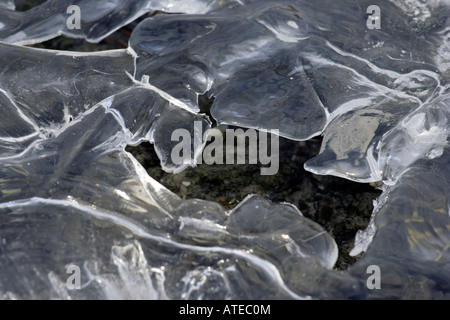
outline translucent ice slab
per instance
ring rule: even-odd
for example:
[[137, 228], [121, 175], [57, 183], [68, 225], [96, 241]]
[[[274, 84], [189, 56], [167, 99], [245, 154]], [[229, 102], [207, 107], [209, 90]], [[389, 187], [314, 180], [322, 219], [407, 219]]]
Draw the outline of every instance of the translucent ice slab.
[[5, 0], [1, 2], [0, 3], [0, 8], [5, 9], [13, 10], [15, 9], [15, 5], [14, 0]]
[[[439, 91], [441, 83], [434, 62], [437, 55], [436, 47], [422, 51], [423, 41], [416, 39], [405, 13], [389, 2], [384, 3], [384, 19], [405, 23], [395, 27], [387, 23], [381, 31], [367, 32], [365, 3], [342, 6], [338, 1], [324, 1], [320, 4], [304, 1], [282, 2], [249, 2], [243, 7], [236, 4], [206, 15], [158, 16], [145, 20], [134, 30], [129, 44], [137, 53], [137, 76], [149, 75], [153, 84], [188, 104], [194, 111], [198, 111], [197, 95], [207, 93], [216, 98], [210, 114], [220, 123], [260, 129], [278, 128], [282, 136], [292, 139], [305, 140], [321, 133], [329, 123], [338, 126], [349, 113], [372, 113], [375, 108], [387, 116], [378, 123], [372, 122], [365, 143], [370, 145], [374, 130], [385, 131], [384, 121], [394, 122], [408, 115]], [[371, 179], [371, 172], [366, 168], [357, 168], [365, 172], [344, 174], [360, 181]], [[431, 43], [442, 44], [444, 38], [438, 28], [427, 34]], [[317, 5], [329, 8], [328, 15], [316, 10]], [[337, 22], [331, 28], [329, 11]], [[361, 153], [361, 150], [352, 150], [352, 145], [346, 152]], [[368, 147], [363, 144], [357, 148]], [[446, 24], [441, 21], [441, 28]]]
[[[254, 299], [273, 298], [450, 298], [450, 222], [449, 119], [450, 115], [449, 60], [449, 6], [447, 1], [380, 1], [382, 29], [368, 30], [366, 9], [372, 1], [245, 1], [138, 1], [105, 2], [78, 1], [82, 12], [82, 30], [66, 31], [67, 1], [49, 1], [24, 13], [14, 12], [11, 0], [1, 3], [0, 15], [0, 107], [3, 112], [0, 123], [0, 298], [23, 298]], [[166, 172], [177, 172], [192, 165], [205, 143], [196, 139], [196, 120], [205, 132], [212, 123], [205, 114], [199, 114], [198, 95], [206, 93], [216, 98], [210, 113], [217, 122], [264, 130], [279, 129], [281, 136], [301, 141], [323, 133], [324, 139], [320, 154], [306, 164], [306, 169], [319, 174], [331, 174], [361, 182], [383, 181], [383, 195], [377, 200], [369, 227], [357, 234], [352, 254], [366, 253], [348, 271], [333, 271], [338, 251], [332, 237], [320, 226], [306, 218], [293, 205], [273, 203], [251, 194], [230, 212], [213, 202], [181, 199], [154, 180], [124, 147], [151, 140]], [[193, 14], [157, 15], [141, 22], [134, 30], [127, 50], [87, 53], [41, 50], [6, 43], [34, 43], [61, 34], [97, 41], [146, 12], [157, 10]], [[172, 131], [184, 127], [192, 138], [191, 162], [173, 163], [169, 154], [177, 142], [172, 140]], [[68, 285], [69, 271], [75, 266], [81, 269], [81, 285], [74, 289]], [[370, 289], [367, 282], [373, 266], [379, 268], [381, 289]]]
[[[285, 284], [285, 273], [295, 278], [296, 269], [284, 263], [285, 259], [308, 268], [332, 268], [337, 257], [337, 248], [333, 239], [318, 225], [303, 217], [294, 206], [286, 204], [275, 205], [255, 196], [249, 197], [230, 213], [217, 204], [198, 200], [182, 200], [152, 179], [135, 159], [124, 150], [126, 143], [141, 133], [154, 135], [156, 143], [170, 140], [171, 127], [190, 117], [201, 120], [202, 116], [178, 110], [148, 89], [137, 87], [108, 98], [73, 121], [60, 134], [35, 142], [20, 156], [2, 160], [0, 189], [2, 200], [0, 205], [2, 249], [0, 257], [0, 268], [7, 277], [1, 277], [0, 288], [5, 297], [36, 298], [153, 298], [157, 297], [190, 298], [197, 296], [211, 298], [238, 297], [301, 297]], [[70, 265], [84, 266], [82, 290], [68, 291], [66, 284], [66, 268]], [[197, 286], [195, 276], [209, 278], [204, 288], [180, 288], [185, 280], [187, 286]], [[152, 287], [154, 272], [158, 276], [170, 275], [167, 282]], [[141, 289], [134, 289], [133, 282], [140, 282]], [[193, 269], [190, 261], [199, 261], [198, 265]], [[158, 117], [154, 116], [157, 110], [162, 114]], [[248, 287], [248, 291], [242, 291], [242, 286]], [[254, 286], [253, 281], [262, 282]]]
[[75, 52], [53, 52], [46, 50], [31, 49], [0, 43], [0, 64], [2, 68], [2, 73], [0, 79], [0, 97], [2, 112], [8, 115], [8, 119], [0, 123], [0, 154], [2, 158], [21, 153], [34, 141], [57, 134], [74, 119], [100, 101], [131, 86], [133, 82], [125, 73], [134, 73], [134, 65], [132, 55], [128, 54], [126, 50], [121, 50], [88, 54], [79, 54]]
[[[165, 1], [161, 0], [116, 0], [104, 2], [87, 0], [81, 0], [76, 2], [65, 0], [50, 0], [25, 12], [17, 12], [13, 10], [13, 1], [8, 1], [0, 5], [9, 10], [0, 10], [0, 38], [9, 43], [22, 44], [31, 44], [41, 42], [62, 35], [78, 38], [83, 38], [88, 41], [96, 43], [123, 26], [131, 22], [145, 13], [156, 11], [194, 13], [203, 13], [219, 6], [217, 0], [194, 0], [190, 1], [176, 0]], [[80, 28], [72, 28], [73, 21], [71, 17], [80, 11]], [[74, 4], [78, 7], [75, 12], [70, 6]]]

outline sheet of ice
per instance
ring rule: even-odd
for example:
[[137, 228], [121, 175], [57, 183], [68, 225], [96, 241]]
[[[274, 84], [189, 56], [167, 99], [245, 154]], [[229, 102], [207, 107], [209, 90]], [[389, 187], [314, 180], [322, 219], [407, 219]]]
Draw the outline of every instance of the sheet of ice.
[[15, 5], [14, 0], [2, 0], [4, 1], [0, 2], [0, 8], [5, 9], [13, 10], [15, 9]]
[[[0, 298], [125, 298], [174, 299], [249, 298], [450, 298], [450, 201], [449, 140], [450, 94], [448, 60], [449, 5], [447, 1], [434, 1], [420, 6], [419, 14], [411, 10], [411, 0], [381, 1], [383, 29], [369, 31], [366, 26], [368, 1], [349, 4], [345, 1], [241, 1], [228, 3], [200, 1], [124, 1], [99, 7], [99, 1], [79, 1], [82, 11], [88, 12], [82, 23], [96, 32], [64, 33], [64, 1], [50, 1], [24, 13], [1, 9], [0, 22], [9, 27], [0, 31], [0, 37], [8, 42], [31, 43], [61, 34], [96, 41], [151, 9], [195, 14], [157, 15], [138, 24], [131, 37], [129, 49], [96, 53], [81, 53], [40, 50], [0, 42], [0, 107], [5, 115], [0, 122]], [[363, 257], [345, 273], [332, 270], [338, 254], [335, 242], [323, 228], [303, 216], [294, 205], [272, 203], [257, 196], [250, 196], [231, 212], [214, 203], [200, 200], [182, 200], [153, 179], [124, 147], [147, 140], [153, 142], [165, 170], [174, 173], [196, 163], [172, 164], [169, 154], [175, 143], [170, 139], [174, 129], [185, 128], [195, 137], [194, 121], [201, 121], [205, 130], [212, 125], [207, 116], [198, 113], [197, 97], [207, 92], [216, 98], [211, 113], [218, 122], [266, 130], [276, 128], [289, 139], [304, 140], [321, 133], [325, 136], [320, 154], [308, 162], [305, 168], [319, 174], [331, 174], [361, 182], [383, 181], [383, 194], [376, 204], [369, 228], [357, 234], [354, 255], [366, 251]], [[67, 267], [73, 264], [82, 267], [81, 290], [70, 290], [67, 285]], [[380, 266], [382, 290], [369, 290], [366, 285], [368, 266]], [[193, 140], [192, 154], [198, 154], [204, 145]]]
[[[197, 110], [197, 95], [207, 93], [216, 98], [210, 114], [220, 123], [260, 129], [278, 128], [282, 136], [292, 139], [305, 140], [321, 133], [329, 122], [341, 123], [340, 116], [352, 112], [367, 112], [371, 109], [382, 110], [388, 120], [397, 120], [406, 115], [432, 96], [441, 84], [433, 60], [437, 55], [436, 49], [422, 50], [423, 41], [410, 31], [412, 27], [406, 23], [400, 26], [387, 23], [382, 30], [369, 33], [365, 23], [367, 17], [365, 10], [371, 1], [343, 6], [339, 1], [323, 1], [319, 4], [308, 1], [275, 2], [265, 1], [248, 1], [245, 8], [237, 4], [205, 15], [166, 16], [160, 15], [144, 21], [135, 29], [129, 44], [138, 53], [137, 76], [149, 75], [152, 83]], [[404, 21], [409, 17], [393, 4], [385, 2], [383, 12], [385, 20]], [[431, 42], [442, 43], [438, 28], [427, 34]], [[356, 169], [365, 171], [359, 179], [363, 181], [370, 178], [368, 167]], [[325, 13], [317, 11], [317, 6], [330, 8]], [[330, 11], [336, 23], [330, 28]], [[347, 152], [360, 152], [346, 147]], [[380, 126], [372, 123], [373, 131]]]
[[1, 158], [20, 154], [34, 141], [57, 134], [75, 119], [100, 101], [112, 95], [130, 87], [133, 83], [131, 79], [126, 76], [126, 72], [134, 73], [134, 58], [124, 50], [85, 54], [66, 52], [51, 52], [47, 50], [33, 49], [0, 43], [0, 63], [2, 67], [0, 81], [0, 97], [2, 113], [8, 114], [8, 121], [2, 121], [0, 125], [0, 142]]
[[[321, 265], [330, 268], [336, 260], [337, 248], [333, 239], [319, 226], [303, 217], [295, 207], [288, 205], [273, 205], [262, 199], [250, 197], [231, 213], [227, 213], [217, 204], [194, 200], [181, 200], [152, 179], [130, 154], [124, 151], [126, 142], [132, 140], [134, 132], [141, 132], [141, 125], [148, 128], [142, 132], [158, 131], [159, 141], [167, 141], [170, 137], [160, 136], [165, 132], [172, 133], [170, 125], [179, 125], [180, 121], [172, 116], [178, 111], [146, 88], [132, 88], [105, 100], [86, 112], [60, 134], [35, 143], [19, 157], [2, 160], [1, 177], [2, 203], [0, 207], [2, 219], [2, 254], [0, 258], [1, 271], [11, 276], [1, 278], [0, 285], [4, 294], [10, 293], [23, 298], [50, 298], [71, 296], [65, 288], [66, 265], [86, 265], [83, 277], [90, 281], [85, 290], [73, 292], [74, 297], [135, 297], [140, 292], [115, 291], [114, 283], [118, 281], [134, 281], [139, 268], [146, 270], [146, 264], [134, 266], [134, 262], [115, 256], [117, 248], [146, 245], [138, 259], [151, 258], [157, 267], [164, 266], [173, 283], [165, 284], [168, 297], [177, 298], [176, 286], [185, 272], [192, 272], [190, 262], [204, 260], [200, 265], [239, 279], [227, 295], [238, 297], [242, 281], [250, 281], [256, 275], [261, 278], [265, 290], [258, 290], [258, 286], [250, 286], [248, 295], [299, 297], [284, 284], [280, 268], [284, 259], [288, 257], [308, 266]], [[161, 117], [146, 116], [143, 105], [148, 105], [148, 116], [161, 111]], [[183, 118], [194, 117], [198, 120], [203, 117], [186, 112]], [[111, 283], [98, 280], [112, 278]], [[184, 262], [186, 255], [192, 256]], [[133, 103], [133, 96], [139, 101]], [[254, 220], [260, 223], [246, 223]], [[111, 257], [117, 269], [110, 262]]]
[[85, 39], [90, 42], [97, 43], [121, 27], [133, 21], [148, 12], [161, 11], [175, 13], [204, 13], [226, 3], [226, 1], [210, 0], [193, 0], [189, 1], [179, 0], [116, 0], [104, 2], [87, 0], [80, 0], [75, 3], [79, 10], [81, 20], [79, 27], [73, 28], [71, 24], [73, 15], [79, 12], [69, 8], [75, 2], [68, 0], [50, 0], [25, 12], [16, 12], [9, 0], [2, 5], [8, 10], [1, 9], [0, 14], [0, 39], [7, 43], [24, 44], [32, 44], [51, 39], [59, 35]]

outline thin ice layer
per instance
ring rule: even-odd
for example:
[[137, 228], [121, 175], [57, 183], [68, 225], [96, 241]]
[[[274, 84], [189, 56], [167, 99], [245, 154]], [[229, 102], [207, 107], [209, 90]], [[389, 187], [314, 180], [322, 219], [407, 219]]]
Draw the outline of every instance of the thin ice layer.
[[384, 298], [386, 292], [396, 292], [395, 296], [400, 296], [405, 299], [449, 299], [450, 279], [448, 271], [450, 266], [449, 244], [450, 240], [450, 201], [449, 197], [450, 183], [450, 150], [447, 144], [441, 156], [436, 158], [419, 160], [408, 168], [393, 186], [386, 186], [377, 206], [376, 206], [372, 224], [375, 231], [375, 236], [370, 232], [362, 235], [357, 241], [363, 245], [365, 237], [373, 237], [363, 258], [352, 267], [349, 272], [353, 275], [362, 275], [370, 265], [378, 265], [381, 269], [381, 282], [382, 290], [372, 290], [369, 295], [374, 298]]
[[0, 64], [2, 68], [0, 76], [0, 106], [3, 112], [8, 115], [8, 121], [0, 122], [0, 134], [2, 138], [0, 142], [1, 158], [21, 153], [33, 142], [37, 139], [56, 134], [65, 126], [100, 101], [129, 87], [133, 84], [127, 73], [134, 73], [134, 59], [126, 50], [121, 50], [97, 53], [81, 54], [74, 52], [55, 52], [47, 50], [33, 49], [0, 43]]
[[[424, 15], [416, 17], [406, 1], [382, 2], [383, 29], [367, 31], [365, 9], [369, 2], [323, 1], [265, 1], [243, 1], [205, 15], [158, 16], [139, 25], [132, 37], [130, 53], [138, 52], [137, 70], [130, 71], [135, 56], [124, 51], [103, 53], [92, 61], [92, 55], [43, 51], [3, 45], [0, 56], [7, 68], [0, 78], [0, 106], [7, 116], [1, 119], [0, 217], [0, 269], [5, 276], [0, 279], [0, 294], [5, 298], [180, 298], [185, 299], [228, 298], [449, 298], [450, 289], [448, 244], [450, 227], [448, 125], [449, 114], [448, 73], [445, 51], [449, 39], [445, 0], [418, 11]], [[193, 136], [193, 121], [201, 121], [206, 129], [211, 124], [204, 115], [196, 115], [198, 94], [207, 91], [217, 98], [211, 113], [220, 121], [264, 129], [278, 127], [283, 135], [300, 140], [323, 131], [325, 136], [323, 153], [312, 162], [317, 173], [336, 174], [359, 181], [384, 180], [384, 194], [378, 201], [368, 230], [358, 233], [354, 254], [367, 252], [349, 271], [338, 272], [331, 270], [336, 258], [336, 246], [329, 234], [289, 204], [276, 205], [253, 195], [229, 213], [216, 203], [180, 199], [151, 178], [130, 154], [123, 151], [126, 145], [152, 140], [166, 170], [175, 171], [183, 168], [170, 162], [171, 131], [183, 127]], [[74, 263], [82, 268], [82, 290], [70, 290], [67, 285], [67, 267]], [[381, 269], [381, 290], [367, 288], [368, 267], [375, 265]], [[67, 107], [67, 113], [45, 107], [52, 100], [48, 96], [58, 97]], [[67, 67], [62, 86], [54, 77]], [[126, 74], [142, 76], [142, 83]], [[73, 86], [69, 78], [84, 80]], [[89, 87], [100, 88], [98, 97]], [[84, 88], [81, 95], [72, 88]], [[197, 4], [186, 0], [185, 6]], [[119, 85], [110, 84], [117, 77]]]
[[[77, 38], [83, 38], [90, 42], [97, 43], [121, 27], [149, 12], [160, 11], [180, 13], [204, 13], [219, 6], [217, 0], [195, 0], [191, 1], [175, 0], [168, 1], [160, 0], [117, 0], [104, 2], [85, 0], [75, 2], [67, 0], [50, 0], [25, 12], [15, 12], [12, 1], [4, 4], [6, 9], [0, 12], [0, 37], [4, 42], [18, 44], [32, 44], [44, 41], [62, 35]], [[75, 4], [78, 8], [69, 7]], [[78, 21], [73, 19], [79, 19], [79, 26]]]
[[13, 10], [15, 9], [15, 5], [14, 0], [5, 0], [1, 2], [0, 3], [0, 8], [5, 9]]
[[306, 163], [305, 168], [313, 173], [335, 175], [361, 182], [382, 181], [388, 184], [392, 184], [400, 174], [416, 161], [423, 158], [440, 156], [445, 145], [449, 134], [448, 95], [443, 93], [428, 102], [417, 105], [416, 109], [411, 111], [411, 105], [404, 101], [390, 101], [387, 107], [369, 108], [349, 112], [341, 116], [335, 121], [331, 121], [324, 133], [324, 139], [320, 154]]
[[[107, 99], [83, 114], [58, 135], [41, 140], [28, 148], [21, 157], [2, 160], [0, 189], [2, 201], [0, 205], [2, 245], [0, 264], [2, 272], [10, 276], [0, 279], [0, 291], [7, 297], [34, 298], [153, 298], [157, 297], [182, 298], [181, 294], [195, 295], [189, 290], [176, 290], [184, 278], [196, 270], [208, 269], [208, 273], [215, 273], [233, 281], [228, 289], [224, 285], [227, 281], [217, 282], [218, 291], [207, 298], [245, 297], [266, 298], [276, 296], [283, 298], [302, 298], [284, 282], [299, 270], [284, 264], [286, 258], [302, 268], [332, 268], [337, 257], [337, 248], [333, 239], [318, 225], [302, 216], [298, 209], [288, 204], [276, 205], [255, 196], [248, 198], [232, 212], [227, 212], [217, 204], [199, 200], [182, 200], [150, 177], [136, 160], [124, 150], [127, 142], [141, 132], [157, 131], [161, 137], [155, 141], [157, 150], [160, 141], [168, 141], [171, 137], [163, 136], [165, 132], [172, 132], [172, 115], [177, 111], [154, 92], [144, 87], [135, 87]], [[66, 267], [72, 264], [83, 266], [83, 289], [70, 291], [65, 283]], [[163, 267], [170, 278], [164, 285], [165, 292], [155, 291], [147, 258], [153, 266]], [[141, 279], [143, 273], [144, 281], [138, 291], [122, 289]], [[200, 122], [202, 117], [185, 111], [184, 118], [191, 117]], [[259, 285], [250, 284], [255, 276], [260, 279]], [[124, 250], [134, 252], [132, 256], [119, 253]], [[194, 270], [190, 261], [200, 261]], [[246, 293], [241, 291], [242, 285], [250, 288]], [[250, 226], [247, 220], [260, 222]], [[156, 112], [162, 113], [159, 117], [151, 117]], [[149, 110], [143, 113], [144, 104]]]
[[[148, 75], [153, 84], [188, 104], [194, 111], [198, 111], [197, 96], [204, 93], [216, 97], [211, 112], [216, 122], [266, 130], [277, 128], [282, 136], [292, 139], [305, 140], [321, 133], [330, 121], [340, 127], [340, 116], [350, 112], [370, 114], [374, 108], [393, 115], [372, 125], [372, 131], [385, 131], [386, 127], [416, 109], [419, 105], [433, 96], [440, 86], [439, 75], [433, 66], [435, 48], [430, 46], [430, 50], [419, 49], [424, 45], [410, 26], [407, 14], [389, 2], [384, 3], [383, 17], [385, 25], [382, 31], [375, 30], [368, 32], [366, 25], [367, 16], [365, 10], [371, 1], [343, 6], [338, 2], [322, 1], [313, 5], [307, 1], [274, 2], [248, 1], [245, 6], [229, 6], [206, 15], [156, 16], [143, 21], [133, 32], [129, 45], [137, 52], [137, 76]], [[444, 24], [440, 16], [433, 16], [438, 26], [427, 33], [431, 42], [440, 43], [442, 37], [438, 32]], [[371, 171], [367, 166], [354, 173], [338, 172], [360, 181], [371, 180]], [[329, 11], [317, 13], [316, 6], [327, 7]], [[347, 151], [362, 154], [368, 149], [361, 148]], [[333, 12], [335, 24], [330, 25], [330, 12]], [[400, 25], [394, 26], [387, 21], [400, 21]]]
[[[216, 204], [194, 200], [182, 200], [152, 179], [130, 154], [124, 151], [127, 144], [151, 140], [163, 161], [162, 166], [168, 170], [181, 169], [170, 162], [171, 133], [184, 124], [192, 134], [195, 121], [203, 123], [204, 131], [211, 126], [207, 118], [182, 107], [182, 103], [147, 83], [144, 79], [86, 109], [79, 109], [76, 104], [67, 106], [69, 114], [74, 114], [73, 119], [65, 124], [64, 117], [55, 117], [45, 110], [48, 101], [40, 100], [33, 110], [45, 120], [57, 123], [60, 128], [31, 142], [20, 155], [2, 157], [0, 189], [2, 218], [1, 230], [2, 240], [1, 271], [9, 277], [1, 277], [0, 290], [4, 298], [191, 298], [205, 295], [204, 290], [214, 292], [209, 298], [243, 297], [252, 296], [259, 297], [302, 298], [284, 283], [287, 273], [297, 272], [292, 268], [283, 269], [284, 257], [288, 256], [307, 268], [332, 268], [338, 255], [335, 242], [321, 227], [305, 218], [291, 205], [275, 205], [257, 197], [250, 197], [231, 213]], [[90, 54], [71, 55], [5, 45], [12, 50], [23, 50], [22, 57], [32, 56], [39, 60], [50, 54], [67, 62], [75, 58], [88, 59]], [[67, 267], [73, 264], [82, 267], [83, 290], [70, 290], [66, 284]], [[41, 79], [40, 86], [35, 87], [35, 94], [51, 89], [58, 90], [50, 75]], [[205, 288], [194, 290], [191, 286], [196, 277], [208, 277]], [[25, 118], [19, 116], [2, 122], [5, 126], [20, 127]], [[249, 230], [243, 220], [261, 220]], [[35, 133], [45, 126], [43, 122], [27, 129]], [[256, 287], [248, 282], [256, 275], [262, 280]], [[190, 261], [204, 259], [203, 263], [193, 270]], [[31, 93], [21, 106], [33, 105]], [[117, 58], [107, 54], [102, 57], [111, 63]], [[129, 285], [136, 281], [142, 283], [139, 290]], [[60, 92], [71, 89], [62, 82]], [[186, 281], [187, 286], [181, 291], [176, 288]], [[15, 83], [10, 75], [3, 83]], [[248, 292], [241, 292], [242, 285], [251, 288]], [[163, 282], [165, 272], [170, 275], [169, 281]], [[31, 64], [30, 72], [36, 71], [37, 64]], [[7, 138], [17, 140], [22, 136], [18, 134]], [[177, 252], [171, 258], [167, 259], [168, 252]], [[90, 96], [86, 91], [82, 97], [88, 100]], [[123, 69], [123, 79], [130, 79]], [[236, 279], [232, 285], [228, 284], [229, 279]], [[17, 121], [16, 126], [8, 121]]]

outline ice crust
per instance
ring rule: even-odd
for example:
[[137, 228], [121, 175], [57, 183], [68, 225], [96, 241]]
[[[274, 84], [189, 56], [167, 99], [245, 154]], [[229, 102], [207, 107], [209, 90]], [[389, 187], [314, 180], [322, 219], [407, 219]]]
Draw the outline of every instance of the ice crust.
[[[68, 1], [50, 1], [24, 12], [14, 11], [14, 1], [0, 2], [0, 169], [0, 299], [61, 299], [130, 299], [397, 298], [450, 298], [450, 148], [449, 144], [450, 92], [450, 4], [447, 0], [426, 2], [407, 0], [381, 1], [382, 29], [368, 30], [366, 9], [372, 1], [202, 1], [92, 1], [78, 1], [82, 14], [82, 30], [66, 29]], [[286, 203], [276, 204], [252, 194], [229, 212], [216, 203], [195, 199], [183, 200], [155, 181], [124, 147], [147, 141], [153, 142], [164, 170], [176, 173], [196, 163], [172, 164], [169, 154], [176, 142], [170, 140], [173, 130], [185, 127], [195, 138], [194, 121], [201, 121], [204, 131], [213, 125], [208, 116], [200, 113], [197, 98], [204, 93], [216, 97], [210, 114], [219, 123], [263, 130], [278, 129], [281, 136], [298, 141], [324, 134], [321, 152], [304, 166], [312, 173], [334, 175], [362, 183], [382, 182], [383, 194], [377, 200], [369, 227], [357, 233], [352, 254], [365, 253], [348, 271], [333, 271], [338, 252], [335, 241], [322, 227], [303, 216], [295, 206]], [[37, 49], [23, 46], [61, 35], [97, 42], [147, 12], [164, 11], [141, 22], [132, 32], [128, 49], [89, 53]], [[67, 286], [67, 265], [81, 266], [82, 289], [70, 290]], [[380, 266], [382, 290], [371, 290], [366, 286], [368, 266]], [[202, 141], [193, 141], [192, 159], [204, 148]]]

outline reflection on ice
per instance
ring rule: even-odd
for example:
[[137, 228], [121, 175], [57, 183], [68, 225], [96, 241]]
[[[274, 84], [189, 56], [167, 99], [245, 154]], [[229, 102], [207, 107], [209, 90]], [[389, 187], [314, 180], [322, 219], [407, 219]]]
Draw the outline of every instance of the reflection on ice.
[[[413, 12], [411, 4], [420, 1], [382, 0], [383, 27], [379, 30], [367, 30], [365, 10], [371, 1], [349, 4], [345, 1], [204, 1], [123, 1], [103, 2], [83, 0], [78, 3], [83, 13], [81, 30], [65, 29], [67, 1], [49, 1], [26, 12], [14, 12], [13, 0], [0, 3], [0, 109], [4, 115], [0, 120], [0, 298], [54, 298], [73, 299], [96, 298], [173, 299], [248, 298], [448, 298], [450, 294], [449, 254], [450, 232], [450, 148], [448, 143], [450, 110], [449, 63], [449, 7], [447, 1], [432, 1]], [[165, 171], [177, 172], [194, 163], [204, 146], [201, 141], [192, 141], [192, 162], [178, 165], [171, 161], [170, 153], [176, 143], [170, 140], [172, 131], [183, 127], [195, 137], [194, 121], [200, 122], [205, 131], [213, 125], [209, 117], [199, 113], [198, 96], [207, 93], [215, 98], [211, 114], [217, 122], [264, 130], [278, 129], [281, 136], [302, 141], [323, 133], [324, 139], [320, 154], [307, 162], [306, 169], [315, 173], [334, 175], [360, 182], [383, 182], [383, 195], [377, 200], [369, 228], [357, 234], [353, 254], [366, 254], [345, 273], [332, 270], [337, 257], [336, 243], [322, 227], [304, 217], [293, 204], [275, 204], [251, 194], [239, 206], [229, 212], [216, 203], [193, 199], [184, 201], [155, 181], [124, 147], [152, 141]], [[96, 42], [145, 13], [155, 11], [185, 14], [160, 14], [144, 20], [133, 31], [128, 49], [93, 53], [82, 53], [35, 49], [17, 45], [35, 43], [61, 34]], [[370, 290], [366, 285], [368, 266], [378, 265], [382, 273], [382, 290]], [[73, 291], [66, 285], [68, 265], [81, 266], [81, 288]]]

